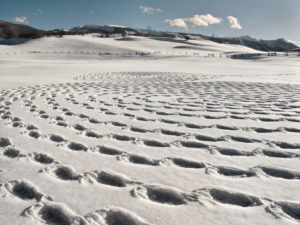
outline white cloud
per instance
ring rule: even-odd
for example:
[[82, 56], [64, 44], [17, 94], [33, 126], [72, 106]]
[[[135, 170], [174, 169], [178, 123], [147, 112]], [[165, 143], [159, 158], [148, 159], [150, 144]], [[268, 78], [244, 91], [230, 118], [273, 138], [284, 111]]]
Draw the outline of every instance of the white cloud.
[[94, 11], [90, 10], [89, 13], [91, 15], [95, 15]]
[[44, 12], [42, 9], [37, 9], [37, 12], [41, 14]]
[[28, 23], [27, 17], [23, 16], [19, 16], [21, 17], [15, 17], [14, 20], [15, 22], [24, 23]]
[[192, 17], [187, 19], [186, 20], [196, 26], [206, 26], [206, 27], [212, 24], [218, 24], [222, 22], [222, 19], [220, 18], [214, 17], [212, 14], [200, 15], [197, 14]]
[[186, 29], [188, 28], [186, 23], [184, 19], [182, 18], [176, 18], [174, 19], [168, 19], [164, 21], [167, 22], [168, 22], [170, 26], [174, 27], [173, 26], [184, 28]]
[[150, 7], [140, 6], [140, 10], [144, 13], [150, 15], [157, 13], [161, 13], [162, 11], [162, 10], [158, 8], [154, 8]]
[[238, 18], [231, 16], [227, 16], [227, 19], [229, 23], [231, 28], [234, 29], [242, 29], [242, 27], [239, 22], [238, 19]]
[[170, 19], [164, 20], [169, 23], [170, 26], [173, 26], [182, 27], [186, 29], [188, 29], [188, 24], [190, 24], [193, 26], [203, 26], [207, 27], [210, 25], [214, 24], [218, 24], [222, 22], [222, 18], [214, 17], [214, 16], [210, 14], [200, 15], [197, 14], [189, 18], [182, 18]]

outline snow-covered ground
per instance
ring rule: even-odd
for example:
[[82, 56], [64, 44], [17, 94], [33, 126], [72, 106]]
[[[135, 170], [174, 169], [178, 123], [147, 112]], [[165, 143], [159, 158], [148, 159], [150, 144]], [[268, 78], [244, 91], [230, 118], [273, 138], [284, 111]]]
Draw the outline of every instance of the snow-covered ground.
[[0, 224], [57, 224], [61, 225], [78, 224], [135, 225], [152, 224], [160, 225], [237, 224], [299, 224], [300, 218], [300, 58], [296, 55], [267, 57], [245, 60], [227, 58], [225, 53], [260, 53], [247, 47], [219, 44], [205, 40], [189, 41], [137, 37], [131, 38], [95, 38], [91, 35], [36, 39], [17, 45], [0, 45]]

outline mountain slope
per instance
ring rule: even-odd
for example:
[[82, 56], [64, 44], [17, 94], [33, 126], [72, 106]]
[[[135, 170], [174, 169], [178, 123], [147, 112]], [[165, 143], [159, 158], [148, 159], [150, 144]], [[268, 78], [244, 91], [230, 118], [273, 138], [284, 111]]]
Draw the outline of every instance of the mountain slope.
[[30, 26], [20, 24], [16, 24], [0, 20], [0, 38], [38, 38], [43, 36], [44, 32], [43, 30], [37, 29]]
[[259, 51], [287, 51], [296, 49], [298, 46], [292, 43], [281, 38], [280, 39], [272, 40], [266, 40], [256, 39], [249, 36], [234, 37], [224, 38], [211, 37], [203, 35], [191, 34], [183, 33], [179, 33], [180, 36], [184, 37], [188, 36], [194, 39], [195, 38], [205, 39], [217, 42], [218, 43], [237, 44], [248, 47], [252, 48]]
[[248, 36], [241, 36], [243, 37], [235, 38], [231, 38], [231, 40], [234, 40], [238, 42], [239, 44], [253, 48], [257, 50], [264, 51], [284, 51], [289, 50], [296, 49], [298, 46], [281, 38], [282, 39], [270, 40], [259, 40], [252, 38]]

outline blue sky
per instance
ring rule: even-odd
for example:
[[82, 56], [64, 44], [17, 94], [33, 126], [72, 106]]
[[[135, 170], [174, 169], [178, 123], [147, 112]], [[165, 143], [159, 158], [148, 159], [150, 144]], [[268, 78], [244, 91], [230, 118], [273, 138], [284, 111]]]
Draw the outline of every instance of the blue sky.
[[149, 25], [153, 29], [175, 31], [186, 31], [222, 37], [227, 36], [234, 36], [249, 35], [258, 38], [267, 39], [282, 38], [293, 41], [300, 45], [300, 0], [184, 0], [77, 0], [0, 0], [0, 19], [12, 22], [24, 23], [41, 29], [70, 28], [74, 26], [90, 24], [111, 24], [122, 25], [137, 28], [145, 28]]

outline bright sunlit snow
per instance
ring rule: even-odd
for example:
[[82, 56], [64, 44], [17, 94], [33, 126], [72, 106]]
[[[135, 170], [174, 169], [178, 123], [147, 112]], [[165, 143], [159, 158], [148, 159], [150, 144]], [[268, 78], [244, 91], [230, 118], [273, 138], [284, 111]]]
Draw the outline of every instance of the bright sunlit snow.
[[0, 45], [0, 224], [28, 225], [37, 224], [145, 225], [177, 225], [220, 224], [224, 225], [257, 224], [299, 224], [300, 218], [300, 58], [297, 54], [255, 57], [247, 59], [234, 59], [229, 56], [249, 53], [258, 54], [262, 53], [240, 45], [220, 44], [205, 40], [189, 40], [165, 38], [130, 37], [98, 38], [95, 33], [83, 36], [46, 37], [14, 45]]

